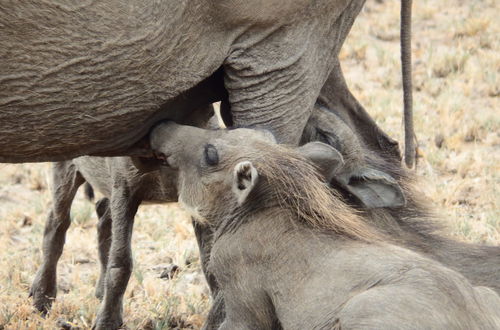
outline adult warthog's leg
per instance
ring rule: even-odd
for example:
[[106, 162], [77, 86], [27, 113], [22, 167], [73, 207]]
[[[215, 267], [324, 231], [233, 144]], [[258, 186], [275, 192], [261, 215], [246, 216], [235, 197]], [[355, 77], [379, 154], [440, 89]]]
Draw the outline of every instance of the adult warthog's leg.
[[33, 297], [33, 305], [40, 311], [44, 313], [48, 311], [57, 293], [56, 278], [57, 263], [62, 253], [65, 241], [66, 232], [70, 225], [70, 210], [73, 199], [79, 186], [84, 183], [84, 180], [71, 161], [59, 162], [53, 165], [52, 179], [53, 185], [53, 206], [46, 222], [43, 240], [43, 262], [36, 275], [29, 294]]
[[279, 143], [297, 144], [322, 88], [337, 60], [337, 56], [349, 29], [364, 4], [364, 0], [349, 0], [347, 1], [319, 1], [317, 5], [308, 7], [303, 13], [303, 19], [297, 19], [279, 28], [275, 26], [263, 28], [249, 29], [238, 40], [238, 44], [224, 62], [225, 77], [224, 84], [228, 92], [228, 97], [231, 113], [231, 120], [235, 126], [270, 128]]
[[111, 246], [112, 236], [112, 223], [110, 207], [110, 203], [108, 198], [101, 198], [96, 204], [96, 212], [98, 216], [98, 223], [97, 227], [98, 231], [98, 249], [100, 265], [101, 266], [99, 279], [97, 283], [95, 293], [96, 297], [102, 300], [104, 293], [105, 281], [109, 255], [109, 251]]
[[115, 180], [112, 193], [111, 200], [112, 239], [105, 279], [105, 287], [103, 299], [101, 306], [97, 315], [94, 327], [96, 329], [117, 329], [122, 325], [123, 297], [131, 274], [132, 268], [131, 241], [134, 218], [140, 203], [138, 199], [133, 198], [133, 195], [126, 183]]

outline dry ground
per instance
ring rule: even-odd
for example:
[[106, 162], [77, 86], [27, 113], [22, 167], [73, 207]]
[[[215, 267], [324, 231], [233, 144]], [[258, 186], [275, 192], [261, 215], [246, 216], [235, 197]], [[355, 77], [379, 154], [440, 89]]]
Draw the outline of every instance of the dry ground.
[[[419, 172], [422, 176], [422, 191], [434, 200], [449, 228], [450, 234], [467, 241], [495, 244], [500, 242], [499, 202], [500, 118], [498, 111], [500, 90], [499, 19], [500, 12], [496, 0], [421, 0], [414, 3], [414, 67], [416, 128], [420, 147]], [[41, 259], [41, 244], [44, 222], [50, 205], [49, 180], [50, 164], [30, 164], [26, 165], [0, 165], [0, 329], [54, 329], [61, 318], [80, 328], [89, 328], [99, 303], [92, 293], [98, 274], [96, 246], [96, 219], [92, 205], [79, 194], [72, 210], [73, 223], [68, 233], [66, 247], [58, 267], [59, 295], [49, 316], [45, 320], [32, 311], [28, 289]], [[125, 302], [125, 322], [130, 329], [200, 328], [208, 306], [208, 292], [200, 272], [197, 249], [190, 223], [184, 213], [174, 205], [160, 206], [142, 206], [137, 216], [133, 242], [135, 268], [127, 290]], [[389, 134], [401, 141], [401, 92], [398, 38], [399, 1], [393, 0], [369, 1], [358, 19], [341, 55], [344, 70], [353, 92]], [[171, 263], [178, 265], [182, 271], [172, 280], [160, 279], [161, 271]]]

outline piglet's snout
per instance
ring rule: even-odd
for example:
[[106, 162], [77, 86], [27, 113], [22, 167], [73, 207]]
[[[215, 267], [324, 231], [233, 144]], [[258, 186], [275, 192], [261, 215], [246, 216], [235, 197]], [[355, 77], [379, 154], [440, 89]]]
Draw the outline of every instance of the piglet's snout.
[[179, 135], [178, 128], [181, 126], [173, 122], [165, 122], [158, 125], [151, 131], [150, 136], [150, 143], [153, 151], [159, 151], [165, 147], [166, 147], [169, 142], [177, 135]]
[[178, 169], [179, 162], [188, 155], [190, 150], [198, 149], [194, 146], [203, 142], [200, 137], [204, 137], [199, 133], [205, 131], [198, 128], [190, 126], [180, 125], [173, 122], [164, 122], [155, 127], [150, 134], [150, 142], [155, 158], [161, 161], [162, 165], [170, 167], [174, 169]]

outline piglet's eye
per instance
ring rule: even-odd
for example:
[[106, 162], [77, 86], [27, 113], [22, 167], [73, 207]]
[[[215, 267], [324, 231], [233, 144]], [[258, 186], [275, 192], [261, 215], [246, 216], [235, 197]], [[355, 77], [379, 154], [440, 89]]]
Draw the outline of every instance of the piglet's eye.
[[219, 162], [219, 158], [217, 150], [214, 145], [210, 144], [205, 145], [204, 154], [205, 161], [207, 165], [214, 166], [218, 164]]

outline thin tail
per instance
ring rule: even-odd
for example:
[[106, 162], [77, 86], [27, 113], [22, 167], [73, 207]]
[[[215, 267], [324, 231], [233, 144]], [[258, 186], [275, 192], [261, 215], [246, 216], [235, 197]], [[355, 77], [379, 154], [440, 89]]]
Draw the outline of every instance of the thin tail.
[[404, 120], [405, 144], [404, 157], [406, 165], [410, 168], [414, 168], [416, 154], [415, 141], [416, 137], [414, 132], [413, 119], [412, 79], [411, 56], [411, 26], [412, 4], [412, 0], [401, 0], [401, 36], [400, 34], [401, 50], [402, 76], [404, 99]]
[[93, 201], [95, 196], [93, 187], [87, 182], [85, 182], [84, 187], [84, 192], [85, 196], [89, 201]]

